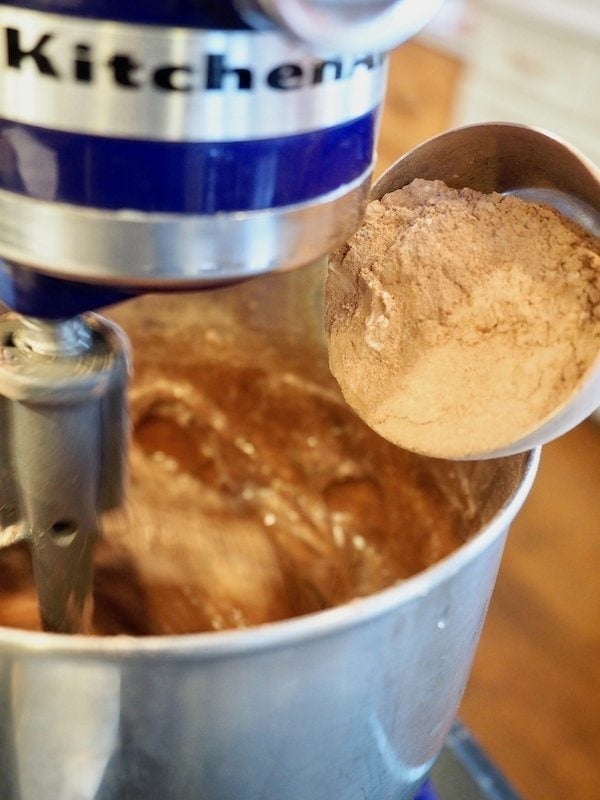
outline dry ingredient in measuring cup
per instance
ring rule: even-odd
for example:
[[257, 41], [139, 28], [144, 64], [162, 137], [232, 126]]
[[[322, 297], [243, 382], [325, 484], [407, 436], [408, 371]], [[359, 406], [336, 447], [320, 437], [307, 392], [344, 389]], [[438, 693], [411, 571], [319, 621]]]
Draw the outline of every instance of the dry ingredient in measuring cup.
[[370, 203], [363, 226], [345, 247], [332, 254], [326, 288], [326, 312], [331, 368], [349, 405], [377, 432], [400, 447], [433, 456], [455, 459], [492, 451], [522, 438], [565, 403], [600, 352], [600, 241], [551, 208], [504, 195], [449, 188], [442, 181], [417, 180]]

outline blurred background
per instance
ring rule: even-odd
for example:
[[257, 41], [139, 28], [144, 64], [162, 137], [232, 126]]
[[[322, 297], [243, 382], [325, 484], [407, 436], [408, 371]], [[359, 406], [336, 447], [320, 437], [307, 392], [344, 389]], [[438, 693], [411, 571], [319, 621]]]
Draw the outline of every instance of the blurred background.
[[[544, 449], [535, 488], [512, 530], [472, 675], [459, 715], [525, 800], [598, 800], [600, 796], [600, 425], [592, 419]], [[381, 129], [377, 174], [413, 146], [448, 127], [484, 120], [515, 121], [544, 127], [564, 137], [600, 166], [600, 0], [447, 0], [442, 12], [421, 36], [392, 53], [389, 89]]]

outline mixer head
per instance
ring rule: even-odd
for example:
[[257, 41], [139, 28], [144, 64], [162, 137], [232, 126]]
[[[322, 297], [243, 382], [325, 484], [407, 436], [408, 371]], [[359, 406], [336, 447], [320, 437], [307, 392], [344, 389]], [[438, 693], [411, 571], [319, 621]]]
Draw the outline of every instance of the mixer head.
[[[441, 0], [357, 3], [248, 1], [220, 3], [185, 0], [122, 3], [118, 0], [77, 0], [0, 2], [0, 257], [3, 263], [2, 298], [15, 309], [37, 316], [62, 317], [143, 290], [205, 288], [310, 263], [345, 241], [361, 221], [370, 180], [378, 114], [385, 86], [386, 59], [381, 50], [408, 37], [434, 13]], [[51, 278], [70, 282], [68, 289]]]

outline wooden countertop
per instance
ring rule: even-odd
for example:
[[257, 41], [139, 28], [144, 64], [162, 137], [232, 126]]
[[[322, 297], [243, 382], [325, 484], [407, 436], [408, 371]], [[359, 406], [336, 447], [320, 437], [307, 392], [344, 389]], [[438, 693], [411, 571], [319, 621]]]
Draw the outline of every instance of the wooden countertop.
[[[461, 717], [526, 800], [599, 800], [600, 790], [600, 426], [589, 421], [545, 448], [534, 489], [512, 528], [475, 664], [460, 712]], [[405, 151], [448, 126], [461, 66], [457, 61], [412, 42], [393, 53], [387, 99], [383, 115], [376, 173], [380, 172]]]

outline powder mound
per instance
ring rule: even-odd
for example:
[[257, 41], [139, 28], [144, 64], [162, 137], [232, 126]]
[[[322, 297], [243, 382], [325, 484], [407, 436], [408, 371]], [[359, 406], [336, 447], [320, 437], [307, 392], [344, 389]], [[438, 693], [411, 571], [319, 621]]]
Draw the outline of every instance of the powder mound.
[[549, 207], [494, 193], [485, 195], [470, 189], [453, 190], [440, 181], [418, 180], [369, 204], [363, 226], [345, 247], [331, 255], [326, 290], [326, 323], [329, 339], [330, 367], [349, 405], [379, 434], [401, 447], [431, 456], [455, 458], [488, 452], [519, 440], [562, 406], [595, 360], [600, 349], [600, 241]]

